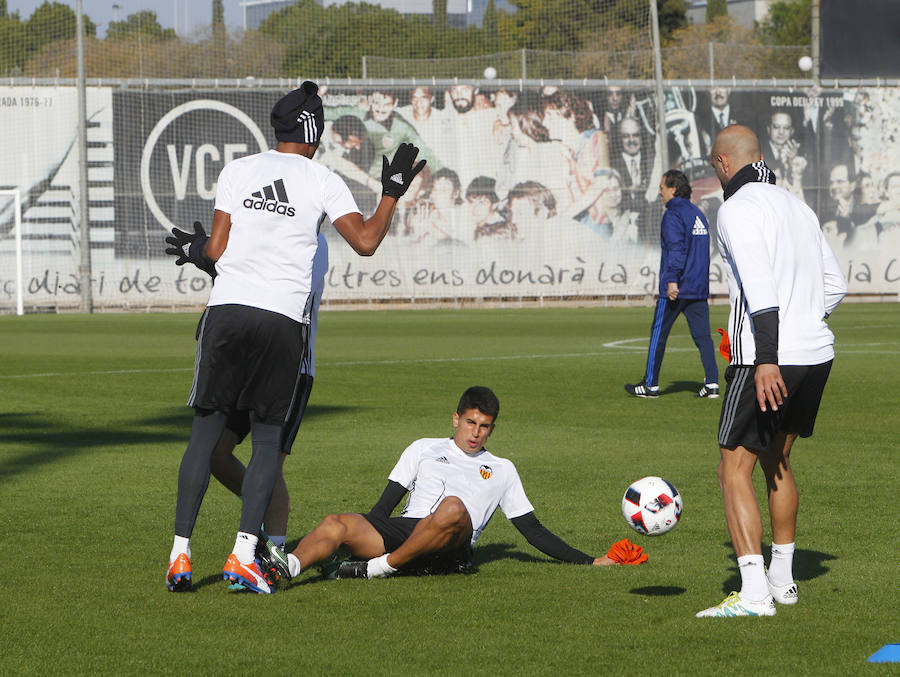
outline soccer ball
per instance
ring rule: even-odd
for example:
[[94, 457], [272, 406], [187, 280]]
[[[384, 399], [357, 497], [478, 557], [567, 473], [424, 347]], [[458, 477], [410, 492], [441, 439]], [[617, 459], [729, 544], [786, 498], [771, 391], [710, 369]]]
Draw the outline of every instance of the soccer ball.
[[682, 497], [674, 485], [661, 477], [649, 476], [637, 480], [628, 487], [622, 499], [622, 513], [627, 523], [637, 532], [649, 536], [661, 535], [673, 529], [679, 521], [683, 508]]

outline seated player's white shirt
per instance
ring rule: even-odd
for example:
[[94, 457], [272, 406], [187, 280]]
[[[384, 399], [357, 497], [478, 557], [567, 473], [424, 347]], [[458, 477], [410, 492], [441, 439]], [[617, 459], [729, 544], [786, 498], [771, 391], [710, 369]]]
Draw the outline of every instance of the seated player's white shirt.
[[219, 176], [216, 197], [215, 209], [228, 213], [231, 218], [231, 229], [225, 251], [216, 264], [217, 275], [208, 305], [241, 304], [276, 312], [308, 324], [312, 305], [311, 282], [314, 256], [317, 249], [319, 227], [325, 214], [333, 221], [345, 215], [359, 210], [347, 186], [337, 174], [323, 165], [300, 155], [269, 150], [265, 152], [236, 159], [225, 166]]
[[834, 358], [834, 337], [824, 319], [837, 305], [847, 290], [837, 259], [824, 237], [814, 212], [806, 205], [781, 187], [766, 183], [753, 182], [744, 185], [720, 207], [717, 215], [719, 251], [726, 265], [731, 305], [729, 325], [733, 365], [752, 365], [755, 361], [755, 344], [751, 314], [778, 307], [779, 323], [778, 363], [784, 365], [810, 365], [824, 363]]
[[445, 497], [454, 496], [460, 499], [466, 507], [473, 525], [472, 544], [476, 542], [498, 505], [509, 520], [534, 511], [526, 495], [514, 464], [507, 459], [496, 457], [485, 449], [471, 456], [457, 447], [452, 438], [424, 438], [412, 443], [403, 453], [389, 476], [389, 480], [399, 483], [409, 491], [407, 502], [401, 513], [405, 517], [423, 518], [431, 514]]

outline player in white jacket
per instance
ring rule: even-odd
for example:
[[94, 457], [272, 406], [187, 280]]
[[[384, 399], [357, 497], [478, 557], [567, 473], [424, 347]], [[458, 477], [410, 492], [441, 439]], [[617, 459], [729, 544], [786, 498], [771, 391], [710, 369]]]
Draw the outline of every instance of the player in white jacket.
[[[834, 338], [825, 321], [846, 293], [847, 287], [837, 261], [822, 232], [816, 215], [801, 201], [775, 184], [773, 174], [763, 161], [757, 137], [748, 127], [732, 125], [719, 132], [710, 159], [724, 190], [725, 201], [718, 211], [718, 245], [727, 270], [730, 301], [731, 362], [725, 374], [727, 386], [719, 422], [720, 460], [718, 474], [727, 521], [742, 580], [741, 590], [728, 596], [721, 604], [699, 612], [697, 617], [770, 616], [776, 613], [775, 603], [796, 604], [799, 592], [791, 570], [799, 499], [788, 455], [797, 437], [810, 437], [834, 356]], [[751, 475], [758, 460], [765, 475], [773, 536], [772, 555], [767, 574], [761, 549], [762, 524]]]

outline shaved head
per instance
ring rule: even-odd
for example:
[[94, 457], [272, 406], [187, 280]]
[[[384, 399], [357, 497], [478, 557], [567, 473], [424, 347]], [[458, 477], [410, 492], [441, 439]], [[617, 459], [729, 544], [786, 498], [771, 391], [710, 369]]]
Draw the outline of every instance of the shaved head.
[[722, 130], [717, 136], [712, 151], [711, 163], [723, 187], [728, 183], [732, 176], [745, 166], [762, 159], [759, 141], [756, 135], [750, 128], [743, 125], [730, 125]]

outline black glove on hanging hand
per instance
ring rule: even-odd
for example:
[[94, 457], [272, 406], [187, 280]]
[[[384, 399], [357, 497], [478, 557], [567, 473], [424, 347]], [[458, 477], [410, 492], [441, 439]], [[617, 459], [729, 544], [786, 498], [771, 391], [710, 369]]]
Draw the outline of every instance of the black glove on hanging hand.
[[399, 146], [392, 161], [388, 162], [387, 157], [383, 156], [382, 182], [383, 186], [383, 195], [398, 199], [404, 195], [413, 179], [422, 169], [426, 164], [426, 160], [421, 160], [414, 165], [419, 149], [412, 144], [404, 143]]
[[200, 221], [194, 221], [194, 234], [183, 231], [178, 228], [173, 228], [172, 235], [165, 238], [165, 242], [172, 245], [165, 250], [166, 253], [177, 257], [175, 263], [180, 266], [188, 262], [192, 263], [199, 269], [209, 274], [212, 278], [216, 278], [215, 262], [206, 255], [204, 251], [205, 246], [209, 239]]

